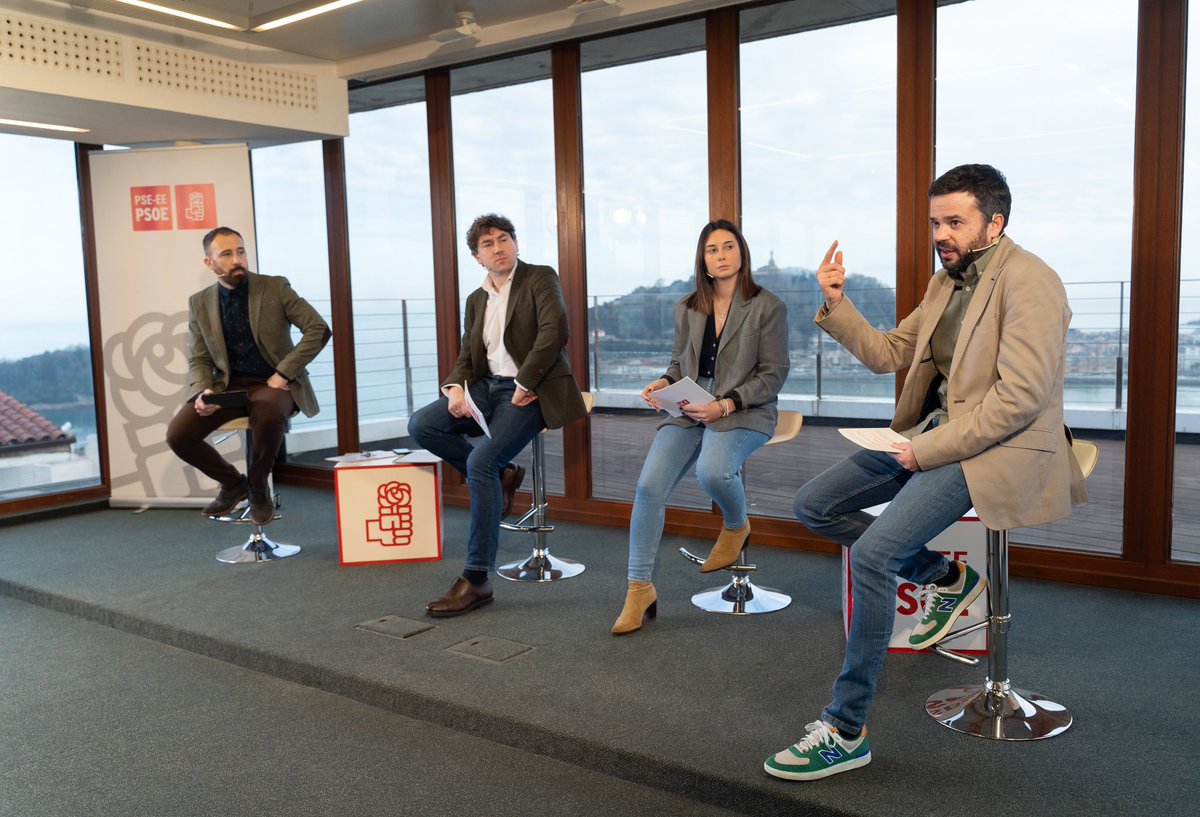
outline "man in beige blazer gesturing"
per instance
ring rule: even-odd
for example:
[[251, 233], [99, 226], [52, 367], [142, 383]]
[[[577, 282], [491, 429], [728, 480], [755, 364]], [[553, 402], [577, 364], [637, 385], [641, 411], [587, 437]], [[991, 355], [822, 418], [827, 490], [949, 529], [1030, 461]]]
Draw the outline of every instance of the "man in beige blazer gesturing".
[[[870, 763], [867, 717], [894, 624], [896, 576], [928, 588], [927, 612], [910, 637], [910, 647], [921, 650], [937, 642], [983, 590], [984, 580], [965, 563], [950, 561], [925, 545], [974, 506], [982, 522], [994, 529], [1044, 524], [1070, 515], [1073, 501], [1083, 501], [1082, 479], [1063, 422], [1064, 339], [1072, 316], [1061, 280], [1049, 266], [1006, 236], [1012, 197], [1003, 174], [988, 165], [962, 165], [940, 176], [929, 189], [931, 234], [943, 267], [931, 278], [922, 303], [894, 329], [885, 333], [868, 324], [844, 290], [845, 269], [835, 241], [816, 273], [825, 298], [815, 322], [875, 373], [908, 369], [890, 428], [909, 439], [888, 452], [861, 450], [804, 484], [795, 498], [795, 513], [812, 530], [850, 549], [853, 609], [843, 668], [833, 687], [832, 699], [801, 741], [766, 760], [765, 771], [784, 779], [813, 780]], [[875, 519], [862, 510], [886, 502], [889, 506]]]
[[[268, 524], [274, 516], [274, 505], [266, 484], [283, 439], [287, 419], [298, 409], [311, 417], [318, 412], [318, 404], [305, 368], [329, 341], [331, 329], [310, 304], [296, 294], [285, 277], [261, 275], [249, 271], [242, 235], [227, 227], [218, 227], [203, 237], [204, 263], [215, 275], [217, 282], [189, 298], [189, 368], [191, 397], [168, 425], [167, 442], [176, 455], [220, 484], [219, 494], [201, 513], [221, 517], [249, 496], [251, 520], [259, 524]], [[249, 416], [252, 441], [248, 476], [241, 475], [204, 437], [233, 418]], [[291, 334], [293, 325], [303, 333], [299, 342], [294, 344]], [[213, 395], [225, 395], [220, 406]]]
[[[519, 260], [515, 229], [510, 219], [492, 213], [475, 219], [465, 238], [475, 260], [487, 271], [481, 286], [467, 297], [462, 345], [454, 367], [441, 386], [442, 397], [412, 414], [407, 432], [420, 445], [443, 459], [467, 478], [470, 495], [470, 527], [465, 570], [445, 594], [426, 605], [426, 612], [433, 617], [459, 616], [493, 600], [489, 574], [495, 568], [500, 521], [511, 510], [512, 496], [525, 472], [510, 462], [544, 428], [556, 428], [587, 415], [586, 408], [564, 352], [568, 336], [565, 308], [557, 274], [549, 266], [531, 265]], [[478, 437], [484, 433], [468, 409], [465, 388], [487, 424], [490, 435], [473, 446], [467, 437]]]

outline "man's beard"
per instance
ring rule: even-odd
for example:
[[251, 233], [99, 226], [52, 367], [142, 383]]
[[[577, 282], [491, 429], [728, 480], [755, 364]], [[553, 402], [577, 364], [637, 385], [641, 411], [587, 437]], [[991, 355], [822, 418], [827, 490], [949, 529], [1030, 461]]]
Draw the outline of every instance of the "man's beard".
[[945, 268], [949, 274], [956, 278], [961, 278], [977, 257], [980, 251], [990, 246], [985, 228], [975, 238], [966, 250], [956, 249], [958, 256], [956, 261], [952, 264], [944, 264]]

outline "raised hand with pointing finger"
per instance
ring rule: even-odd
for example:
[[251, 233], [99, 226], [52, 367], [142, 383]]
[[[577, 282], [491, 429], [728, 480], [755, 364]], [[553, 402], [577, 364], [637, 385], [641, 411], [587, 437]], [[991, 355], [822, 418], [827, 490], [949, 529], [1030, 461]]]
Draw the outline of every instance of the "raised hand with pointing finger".
[[823, 260], [817, 271], [817, 279], [825, 298], [827, 309], [832, 309], [842, 300], [845, 277], [845, 269], [843, 265], [843, 253], [837, 249], [839, 243], [835, 240], [825, 255]]

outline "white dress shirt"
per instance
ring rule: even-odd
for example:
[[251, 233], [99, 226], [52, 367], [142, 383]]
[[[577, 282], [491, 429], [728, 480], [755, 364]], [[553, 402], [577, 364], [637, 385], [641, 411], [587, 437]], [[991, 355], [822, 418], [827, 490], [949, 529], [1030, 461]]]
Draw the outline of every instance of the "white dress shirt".
[[[487, 273], [481, 287], [488, 296], [482, 330], [482, 339], [485, 345], [490, 374], [514, 378], [520, 368], [504, 346], [503, 337], [513, 279], [517, 262], [513, 266], [498, 290], [494, 288], [491, 275]], [[449, 390], [457, 383], [442, 388], [443, 393], [449, 395]], [[516, 382], [517, 387], [528, 392], [520, 383]]]

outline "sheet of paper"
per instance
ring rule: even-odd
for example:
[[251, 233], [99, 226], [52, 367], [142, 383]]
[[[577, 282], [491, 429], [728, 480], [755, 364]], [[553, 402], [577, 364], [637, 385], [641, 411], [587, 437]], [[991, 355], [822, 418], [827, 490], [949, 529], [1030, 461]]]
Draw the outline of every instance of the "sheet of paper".
[[689, 376], [662, 389], [649, 393], [671, 417], [683, 416], [682, 407], [691, 404], [702, 404], [714, 401], [715, 397], [697, 384]]
[[348, 463], [360, 464], [364, 462], [370, 462], [374, 461], [387, 462], [396, 456], [392, 452], [381, 450], [368, 450], [324, 458], [327, 461], [334, 462], [339, 464]]
[[891, 453], [895, 451], [891, 444], [898, 442], [910, 442], [907, 438], [887, 427], [881, 428], [842, 428], [838, 431], [846, 438], [863, 448]]
[[395, 457], [394, 462], [408, 464], [430, 464], [442, 461], [439, 456], [427, 450], [419, 449], [408, 454]]
[[357, 452], [325, 458], [325, 460], [336, 463], [334, 468], [348, 466], [381, 466], [399, 464], [429, 464], [440, 462], [441, 458], [431, 452], [422, 449], [418, 449], [406, 455], [397, 456], [393, 451], [376, 450]]
[[489, 438], [491, 437], [487, 422], [478, 407], [473, 400], [465, 381], [462, 386], [467, 407], [472, 416], [480, 427], [485, 435]]

